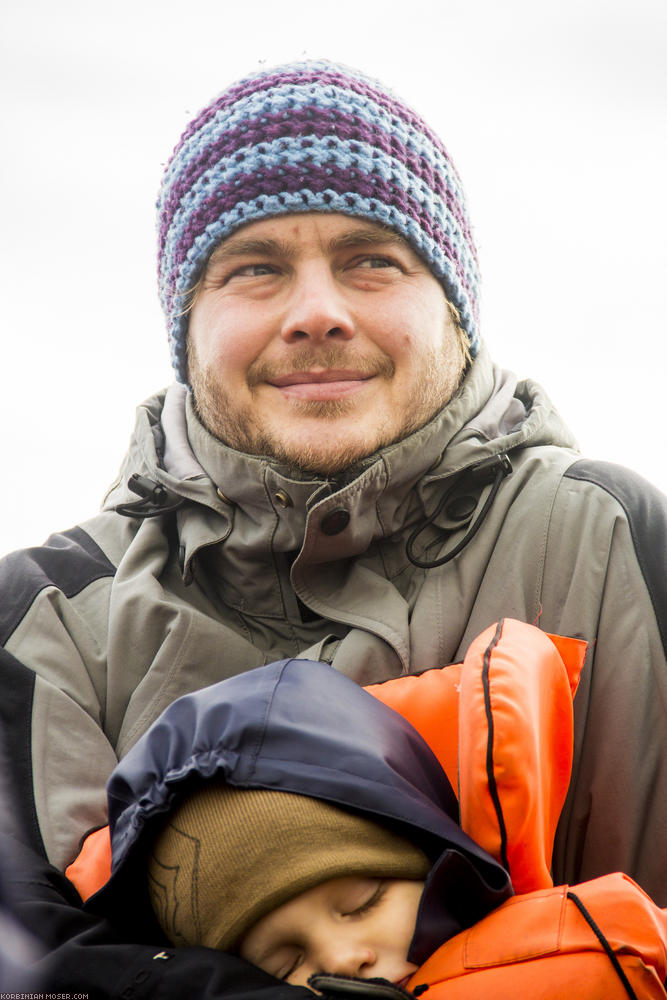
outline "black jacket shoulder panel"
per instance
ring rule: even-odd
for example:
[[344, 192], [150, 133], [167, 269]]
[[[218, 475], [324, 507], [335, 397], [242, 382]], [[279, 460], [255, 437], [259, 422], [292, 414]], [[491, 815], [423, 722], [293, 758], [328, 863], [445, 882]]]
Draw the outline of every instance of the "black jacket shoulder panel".
[[[45, 852], [32, 793], [33, 783], [31, 730], [33, 697], [35, 674], [0, 647], [0, 683], [3, 694], [0, 700], [0, 763], [12, 806], [8, 811], [7, 820], [23, 831], [31, 847], [42, 856]], [[2, 826], [6, 825], [3, 817]]]
[[[115, 569], [102, 550], [82, 528], [75, 527], [65, 532], [52, 535], [44, 545], [14, 552], [0, 561], [0, 647], [4, 645], [25, 616], [39, 593], [47, 587], [56, 587], [68, 598], [73, 597], [95, 580], [114, 575]], [[0, 704], [1, 755], [3, 759], [3, 770], [17, 792], [13, 796], [16, 825], [39, 856], [45, 854], [33, 796], [27, 792], [33, 788], [32, 757], [32, 711], [35, 676], [32, 670], [14, 657], [5, 648], [0, 648], [0, 678], [3, 694]]]
[[641, 476], [626, 468], [615, 464], [600, 461], [582, 460], [573, 464], [565, 473], [564, 477], [593, 483], [611, 495], [622, 507], [626, 515], [639, 565], [646, 584], [653, 607], [664, 650], [667, 656], [667, 576], [665, 572], [665, 555], [667, 551], [667, 498], [655, 487]]
[[98, 545], [82, 528], [77, 526], [67, 531], [50, 536], [44, 545], [17, 551], [6, 556], [0, 563], [0, 590], [2, 597], [0, 608], [0, 645], [4, 645], [27, 612], [38, 593], [48, 586], [55, 586], [68, 598], [74, 597], [97, 579], [115, 575], [115, 568]]

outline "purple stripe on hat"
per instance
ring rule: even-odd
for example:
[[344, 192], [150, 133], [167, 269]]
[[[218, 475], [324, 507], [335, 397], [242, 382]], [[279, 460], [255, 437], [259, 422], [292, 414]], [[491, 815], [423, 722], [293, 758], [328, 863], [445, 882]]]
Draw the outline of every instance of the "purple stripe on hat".
[[[452, 189], [447, 186], [445, 177], [424, 155], [419, 156], [383, 128], [369, 126], [368, 122], [351, 114], [311, 108], [300, 108], [286, 119], [282, 113], [269, 113], [222, 134], [217, 142], [204, 147], [200, 155], [191, 161], [174, 182], [162, 209], [159, 236], [160, 246], [163, 247], [168, 228], [181, 200], [207, 170], [224, 160], [240, 162], [247, 156], [262, 152], [261, 145], [274, 139], [302, 137], [307, 140], [311, 135], [318, 139], [331, 135], [350, 143], [349, 152], [355, 154], [354, 142], [364, 143], [397, 160], [445, 201], [468, 241], [473, 242], [466, 215]], [[245, 153], [240, 147], [257, 147], [252, 154]]]
[[312, 164], [305, 165], [284, 163], [278, 166], [266, 165], [245, 174], [238, 175], [232, 185], [221, 187], [204, 199], [199, 207], [188, 215], [183, 234], [187, 236], [186, 245], [180, 240], [180, 251], [176, 251], [174, 263], [177, 269], [185, 258], [184, 246], [189, 247], [196, 235], [229, 212], [240, 202], [253, 201], [264, 196], [279, 196], [283, 192], [293, 193], [305, 188], [317, 193], [331, 189], [342, 195], [352, 190], [361, 197], [374, 198], [395, 206], [401, 213], [414, 220], [428, 236], [438, 242], [446, 235], [433, 219], [428, 209], [417, 201], [404, 189], [387, 181], [378, 174], [370, 174], [362, 170], [352, 172], [333, 163], [329, 167]]
[[409, 107], [387, 92], [380, 89], [369, 79], [351, 70], [349, 75], [337, 69], [328, 69], [325, 64], [320, 68], [315, 64], [304, 66], [249, 78], [222, 94], [193, 120], [183, 134], [174, 151], [174, 156], [184, 143], [220, 111], [233, 105], [240, 100], [274, 88], [292, 85], [302, 91], [312, 84], [320, 86], [333, 85], [370, 99], [403, 122], [407, 122], [417, 131], [425, 135], [450, 163], [454, 172], [459, 177], [439, 136], [431, 130], [427, 123]]
[[[427, 237], [443, 248], [454, 264], [459, 279], [469, 294], [471, 290], [458, 250], [446, 232], [437, 224], [428, 211], [406, 191], [376, 175], [357, 172], [352, 182], [348, 171], [311, 165], [307, 168], [284, 164], [279, 167], [269, 167], [238, 177], [231, 187], [218, 189], [188, 216], [175, 249], [167, 281], [170, 285], [176, 280], [180, 268], [195, 238], [241, 203], [260, 200], [262, 196], [278, 196], [283, 193], [296, 193], [305, 188], [316, 193], [325, 193], [328, 189], [342, 195], [353, 191], [354, 195], [392, 205], [408, 219], [412, 219]], [[350, 208], [354, 207], [354, 199], [350, 197]]]
[[[219, 112], [231, 107], [240, 101], [275, 88], [281, 88], [291, 85], [302, 91], [312, 84], [323, 85], [332, 84], [367, 97], [366, 89], [359, 90], [359, 81], [352, 76], [348, 77], [337, 70], [310, 68], [310, 64], [303, 64], [302, 69], [282, 70], [267, 74], [260, 73], [255, 76], [248, 77], [237, 85], [227, 90], [199, 113], [187, 127], [174, 150], [174, 154], [201, 128]], [[387, 95], [378, 91], [380, 98], [379, 104], [387, 105]]]

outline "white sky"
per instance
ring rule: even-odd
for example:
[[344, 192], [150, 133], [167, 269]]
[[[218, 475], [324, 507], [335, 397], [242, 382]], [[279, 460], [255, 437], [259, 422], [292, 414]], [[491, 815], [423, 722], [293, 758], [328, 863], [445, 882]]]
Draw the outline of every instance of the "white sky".
[[667, 0], [409, 0], [405, 3], [352, 0], [257, 0], [246, 4], [224, 0], [57, 0], [5, 0], [0, 31], [2, 119], [0, 276], [4, 319], [2, 338], [0, 553], [33, 543], [94, 513], [124, 454], [138, 402], [172, 379], [155, 285], [153, 208], [162, 167], [189, 118], [221, 88], [265, 63], [324, 56], [359, 67], [384, 81], [419, 110], [441, 135], [458, 166], [466, 188], [483, 270], [482, 331], [497, 361], [542, 383], [573, 428], [586, 455], [627, 464], [667, 490], [663, 403], [667, 387]]

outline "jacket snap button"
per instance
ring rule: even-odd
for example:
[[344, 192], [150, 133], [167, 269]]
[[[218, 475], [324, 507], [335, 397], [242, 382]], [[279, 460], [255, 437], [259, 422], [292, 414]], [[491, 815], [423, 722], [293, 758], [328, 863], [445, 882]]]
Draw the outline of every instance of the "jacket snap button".
[[286, 508], [293, 506], [293, 502], [290, 496], [283, 490], [278, 490], [274, 495], [275, 499], [281, 507]]
[[343, 531], [347, 526], [350, 520], [350, 515], [348, 511], [343, 508], [338, 508], [323, 517], [321, 524], [321, 531], [328, 536], [333, 536]]
[[453, 498], [451, 502], [446, 507], [446, 512], [447, 516], [454, 520], [463, 520], [470, 517], [473, 513], [477, 504], [476, 497], [468, 495], [464, 495]]

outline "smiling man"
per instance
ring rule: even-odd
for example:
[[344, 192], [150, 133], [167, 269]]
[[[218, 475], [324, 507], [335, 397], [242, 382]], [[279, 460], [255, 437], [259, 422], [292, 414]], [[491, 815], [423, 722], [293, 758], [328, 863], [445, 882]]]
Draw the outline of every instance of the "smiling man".
[[[461, 659], [474, 636], [505, 615], [536, 623], [546, 631], [584, 638], [591, 646], [577, 694], [573, 777], [554, 852], [554, 879], [573, 883], [618, 869], [631, 875], [663, 905], [667, 905], [664, 831], [667, 827], [667, 585], [664, 571], [667, 525], [664, 499], [629, 471], [579, 458], [573, 437], [541, 388], [495, 366], [480, 338], [477, 257], [461, 182], [443, 143], [414, 111], [380, 84], [355, 71], [325, 61], [264, 70], [228, 88], [192, 119], [167, 164], [158, 199], [158, 281], [177, 381], [140, 406], [129, 452], [98, 516], [34, 549], [2, 562], [2, 720], [27, 849], [53, 865], [48, 878], [29, 878], [30, 913], [57, 955], [52, 985], [97, 996], [244, 996], [248, 973], [226, 957], [181, 949], [177, 958], [155, 960], [153, 946], [133, 944], [80, 908], [66, 879], [96, 857], [106, 816], [105, 782], [113, 767], [172, 699], [231, 675], [290, 655], [322, 660], [364, 685]], [[273, 981], [259, 978], [257, 990], [277, 999]], [[517, 261], [516, 309], [521, 308], [521, 261]]]

